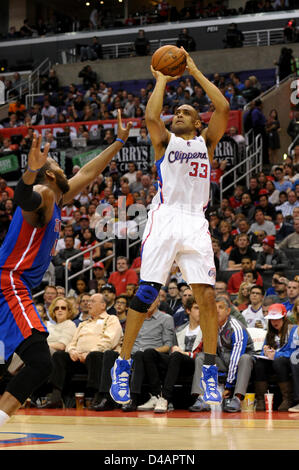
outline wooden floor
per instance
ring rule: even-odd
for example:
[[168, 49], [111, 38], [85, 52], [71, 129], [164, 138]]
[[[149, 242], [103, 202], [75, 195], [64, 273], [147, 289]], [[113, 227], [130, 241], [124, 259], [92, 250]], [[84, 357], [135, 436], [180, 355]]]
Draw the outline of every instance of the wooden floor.
[[299, 450], [299, 413], [280, 413], [246, 412], [231, 414], [214, 411], [210, 413], [191, 413], [187, 411], [176, 410], [163, 415], [159, 415], [149, 412], [124, 413], [120, 410], [99, 413], [85, 410], [77, 411], [73, 409], [59, 410], [42, 410], [22, 409], [11, 420], [0, 429], [0, 450], [103, 450], [107, 451], [118, 450], [255, 450]]

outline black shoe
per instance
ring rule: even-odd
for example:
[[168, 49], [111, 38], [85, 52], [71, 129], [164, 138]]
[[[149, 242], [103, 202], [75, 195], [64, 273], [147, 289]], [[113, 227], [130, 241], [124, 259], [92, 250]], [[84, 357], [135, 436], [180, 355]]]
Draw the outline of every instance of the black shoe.
[[122, 406], [122, 411], [127, 412], [133, 412], [137, 410], [137, 404], [135, 400], [130, 400], [130, 402]]
[[91, 410], [92, 410], [94, 406], [99, 404], [102, 401], [103, 397], [99, 392], [96, 392], [94, 396], [91, 400], [88, 406], [88, 409]]
[[108, 411], [113, 410], [115, 409], [115, 405], [112, 401], [107, 398], [102, 398], [100, 402], [98, 402], [92, 403], [89, 409], [95, 411]]
[[62, 399], [57, 400], [53, 401], [51, 398], [47, 398], [45, 401], [45, 402], [38, 406], [39, 409], [60, 409], [65, 407]]

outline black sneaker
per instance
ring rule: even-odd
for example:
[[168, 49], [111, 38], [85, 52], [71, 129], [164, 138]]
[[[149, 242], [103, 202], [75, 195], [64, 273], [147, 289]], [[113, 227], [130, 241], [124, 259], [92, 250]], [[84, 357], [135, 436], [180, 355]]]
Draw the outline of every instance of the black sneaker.
[[236, 396], [233, 396], [235, 397], [224, 399], [223, 402], [222, 407], [224, 412], [231, 412], [229, 413], [240, 412], [241, 410], [241, 403], [240, 399]]

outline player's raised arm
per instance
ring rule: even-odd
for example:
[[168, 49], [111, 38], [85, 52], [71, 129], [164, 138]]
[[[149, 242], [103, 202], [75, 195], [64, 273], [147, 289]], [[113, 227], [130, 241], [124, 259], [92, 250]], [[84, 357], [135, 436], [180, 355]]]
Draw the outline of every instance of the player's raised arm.
[[212, 161], [215, 148], [217, 144], [225, 132], [226, 131], [229, 113], [229, 103], [217, 87], [207, 79], [197, 67], [189, 54], [185, 50], [187, 64], [187, 68], [190, 73], [204, 90], [214, 105], [215, 106], [215, 110], [212, 115], [207, 128], [200, 134], [205, 138], [209, 154], [210, 161]]
[[158, 71], [155, 71], [151, 65], [152, 73], [156, 80], [155, 87], [147, 104], [145, 113], [146, 125], [150, 135], [155, 152], [155, 159], [158, 160], [164, 155], [164, 151], [170, 139], [170, 134], [160, 116], [162, 111], [164, 97], [166, 85], [169, 82], [174, 80], [179, 77], [167, 76]]
[[[55, 198], [53, 192], [49, 190], [46, 186], [39, 185], [34, 187], [36, 177], [39, 171], [46, 163], [50, 145], [47, 143], [43, 151], [41, 151], [41, 146], [42, 136], [37, 137], [34, 135], [28, 158], [28, 163], [27, 168], [16, 186], [14, 196], [14, 202], [21, 207], [24, 212], [24, 217], [32, 226], [40, 226], [42, 220], [42, 225], [46, 224], [51, 216]], [[43, 215], [41, 218], [41, 211], [44, 207]]]
[[63, 197], [63, 205], [74, 198], [78, 194], [101, 173], [112, 159], [119, 151], [125, 143], [129, 135], [130, 130], [132, 126], [132, 121], [125, 127], [122, 126], [121, 115], [121, 111], [118, 109], [118, 128], [116, 140], [108, 147], [96, 157], [84, 165], [74, 177], [69, 180], [69, 190]]

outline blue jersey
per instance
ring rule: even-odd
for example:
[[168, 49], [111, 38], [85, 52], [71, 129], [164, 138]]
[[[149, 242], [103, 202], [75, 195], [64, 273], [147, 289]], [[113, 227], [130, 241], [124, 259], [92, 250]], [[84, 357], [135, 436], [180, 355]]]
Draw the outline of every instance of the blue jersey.
[[8, 276], [2, 276], [4, 272], [14, 275], [19, 275], [23, 281], [27, 284], [30, 289], [36, 287], [40, 284], [45, 273], [50, 263], [51, 258], [55, 251], [55, 247], [59, 236], [61, 223], [60, 210], [55, 203], [52, 217], [48, 224], [41, 228], [37, 228], [32, 226], [24, 219], [21, 208], [17, 207], [3, 244], [0, 249], [0, 275], [1, 285]]
[[0, 344], [4, 353], [4, 359], [8, 360], [22, 341], [31, 335], [34, 329], [47, 334], [46, 327], [39, 316], [31, 295], [31, 289], [40, 284], [54, 253], [60, 230], [60, 211], [55, 203], [52, 217], [48, 224], [41, 228], [32, 227], [24, 218], [20, 206], [16, 210], [4, 242], [0, 249]]

